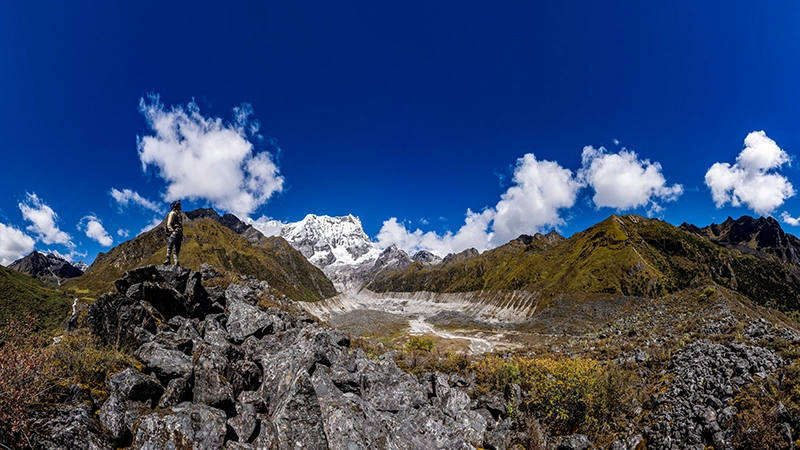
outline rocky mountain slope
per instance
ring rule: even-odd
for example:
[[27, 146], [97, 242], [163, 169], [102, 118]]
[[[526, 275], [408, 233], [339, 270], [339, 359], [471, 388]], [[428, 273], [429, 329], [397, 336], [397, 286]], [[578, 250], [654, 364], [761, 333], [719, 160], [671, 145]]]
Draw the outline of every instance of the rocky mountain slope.
[[[311, 264], [281, 237], [265, 237], [261, 233], [230, 215], [220, 216], [212, 210], [202, 210], [187, 213], [184, 222], [184, 239], [180, 258], [181, 264], [198, 269], [205, 262], [231, 277], [251, 276], [267, 281], [276, 292], [301, 301], [316, 301], [336, 294], [333, 285], [318, 268]], [[107, 253], [101, 253], [83, 276], [69, 282], [69, 287], [76, 289], [86, 289], [95, 296], [112, 289], [114, 280], [126, 271], [147, 264], [160, 264], [164, 259], [166, 252], [166, 233], [163, 226], [159, 226], [117, 246]]]
[[771, 217], [760, 217], [756, 219], [748, 216], [743, 216], [735, 220], [730, 217], [720, 225], [713, 223], [708, 226], [701, 228], [685, 223], [679, 226], [683, 229], [697, 235], [708, 239], [717, 244], [725, 247], [760, 256], [771, 256], [779, 260], [795, 265], [800, 264], [800, 239], [783, 231], [777, 221]]
[[38, 251], [33, 251], [28, 255], [12, 263], [7, 267], [18, 272], [39, 277], [52, 278], [57, 280], [81, 276], [85, 270], [85, 264], [81, 263], [71, 263], [64, 259], [54, 254], [45, 254]]
[[[713, 283], [734, 289], [760, 304], [787, 310], [800, 310], [800, 267], [785, 263], [783, 258], [765, 257], [771, 247], [754, 246], [748, 253], [717, 243], [696, 232], [690, 232], [656, 219], [649, 219], [633, 215], [613, 216], [565, 240], [523, 237], [490, 251], [469, 255], [431, 267], [413, 264], [401, 271], [379, 273], [367, 288], [377, 292], [399, 291], [404, 292], [422, 291], [441, 292], [504, 291], [526, 290], [538, 293], [544, 298], [555, 298], [566, 293], [597, 295], [621, 295], [654, 298], [704, 283]], [[782, 235], [784, 242], [792, 242], [793, 237]], [[789, 248], [780, 254], [792, 255]]]

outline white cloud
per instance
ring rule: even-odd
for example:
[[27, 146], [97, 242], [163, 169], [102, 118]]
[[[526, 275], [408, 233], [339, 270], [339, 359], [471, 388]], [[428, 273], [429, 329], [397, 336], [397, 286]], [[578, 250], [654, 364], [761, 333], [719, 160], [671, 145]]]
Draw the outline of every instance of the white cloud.
[[604, 146], [597, 149], [587, 145], [582, 152], [582, 166], [578, 173], [578, 178], [582, 183], [591, 187], [595, 191], [593, 201], [597, 208], [608, 207], [622, 210], [648, 206], [651, 213], [661, 211], [658, 201], [674, 201], [684, 191], [680, 184], [667, 185], [659, 162], [652, 163], [648, 160], [640, 160], [635, 152], [624, 149], [617, 153], [606, 153]]
[[394, 217], [385, 221], [377, 237], [378, 245], [383, 248], [393, 244], [409, 253], [424, 250], [443, 256], [449, 253], [456, 253], [471, 247], [481, 251], [503, 244], [523, 234], [531, 234], [564, 224], [559, 212], [574, 205], [580, 185], [574, 178], [572, 172], [551, 161], [538, 161], [532, 153], [518, 159], [513, 178], [514, 185], [505, 192], [496, 206], [477, 214], [468, 209], [464, 225], [455, 233], [448, 232], [442, 235], [432, 232], [410, 231]]
[[73, 249], [69, 252], [67, 254], [63, 254], [57, 250], [51, 249], [47, 249], [40, 252], [46, 254], [53, 254], [61, 258], [70, 262], [74, 262], [76, 259], [83, 258], [87, 256], [87, 252], [80, 252]]
[[504, 193], [495, 208], [496, 212], [492, 226], [493, 231], [492, 242], [496, 245], [501, 245], [523, 234], [532, 234], [550, 227], [557, 227], [565, 223], [560, 214], [560, 210], [574, 205], [580, 185], [574, 178], [572, 172], [553, 161], [538, 161], [533, 154], [527, 154], [518, 160], [513, 179], [514, 185]]
[[163, 207], [143, 197], [136, 192], [129, 189], [125, 189], [121, 191], [113, 188], [108, 192], [117, 202], [121, 207], [125, 207], [132, 203], [152, 212], [163, 214], [165, 210]]
[[98, 218], [93, 215], [88, 215], [81, 219], [78, 225], [78, 229], [84, 231], [88, 237], [99, 243], [103, 246], [108, 247], [113, 244], [113, 240], [109, 235]]
[[123, 238], [127, 238], [130, 235], [129, 230], [125, 229], [118, 229], [117, 231], [117, 235]]
[[6, 266], [33, 251], [35, 243], [35, 240], [18, 229], [12, 226], [0, 223], [0, 265]]
[[156, 217], [154, 217], [151, 221], [142, 228], [137, 234], [137, 236], [142, 234], [153, 229], [159, 225], [160, 225], [163, 220], [163, 219]]
[[74, 250], [74, 245], [71, 241], [71, 236], [67, 233], [60, 230], [56, 223], [57, 215], [52, 208], [42, 202], [35, 193], [27, 193], [27, 200], [18, 204], [24, 218], [33, 224], [25, 229], [36, 234], [38, 240], [46, 244], [63, 244]]
[[245, 222], [251, 225], [267, 237], [276, 236], [280, 236], [282, 228], [286, 225], [286, 223], [263, 216], [256, 220], [246, 218]]
[[728, 203], [734, 206], [744, 205], [758, 214], [767, 215], [783, 204], [785, 200], [795, 195], [793, 187], [787, 178], [774, 172], [783, 165], [790, 162], [790, 156], [762, 131], [748, 133], [744, 141], [745, 146], [733, 165], [726, 163], [714, 163], [705, 175], [705, 184], [711, 189], [714, 202], [718, 209]]
[[167, 201], [182, 199], [206, 199], [215, 207], [232, 213], [243, 219], [267, 202], [272, 195], [282, 191], [284, 179], [267, 151], [256, 152], [247, 136], [253, 136], [258, 130], [258, 122], [250, 119], [252, 108], [246, 104], [234, 109], [235, 123], [225, 123], [219, 118], [209, 118], [202, 116], [196, 103], [190, 102], [185, 109], [180, 105], [167, 111], [157, 96], [151, 96], [149, 104], [144, 99], [140, 99], [140, 109], [155, 135], [137, 137], [139, 156], [144, 170], [151, 165], [157, 169], [158, 175], [167, 182], [167, 191], [164, 196]]
[[780, 217], [783, 222], [791, 226], [800, 226], [800, 218], [796, 218], [791, 216], [788, 212], [784, 211], [781, 215]]
[[428, 250], [440, 256], [444, 256], [450, 253], [457, 253], [469, 248], [475, 248], [480, 252], [492, 247], [490, 240], [492, 235], [488, 230], [489, 224], [494, 216], [494, 210], [488, 209], [480, 213], [475, 213], [468, 209], [464, 225], [454, 234], [450, 232], [440, 235], [434, 232], [424, 232], [418, 229], [412, 232], [407, 229], [405, 225], [394, 218], [385, 221], [377, 237], [379, 247], [384, 248], [394, 245], [412, 255], [421, 250]]

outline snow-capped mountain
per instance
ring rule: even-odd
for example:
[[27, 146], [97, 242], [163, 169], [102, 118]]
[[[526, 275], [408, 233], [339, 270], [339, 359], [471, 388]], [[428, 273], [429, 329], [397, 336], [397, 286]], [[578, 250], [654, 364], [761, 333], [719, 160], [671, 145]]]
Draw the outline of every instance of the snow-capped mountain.
[[[278, 221], [250, 221], [251, 225], [266, 235], [277, 235], [282, 237], [298, 250], [313, 264], [322, 269], [328, 278], [332, 280], [339, 291], [358, 287], [375, 271], [380, 270], [386, 266], [386, 259], [398, 259], [408, 265], [412, 259], [404, 252], [393, 246], [383, 251], [364, 232], [360, 219], [351, 215], [336, 217], [309, 214], [299, 222], [285, 223]], [[402, 263], [398, 267], [405, 267]]]
[[285, 224], [277, 221], [261, 222], [251, 222], [253, 226], [266, 235], [279, 235], [288, 241], [294, 248], [298, 250], [313, 264], [323, 269], [329, 266], [353, 266], [376, 260], [381, 252], [365, 233], [359, 219], [351, 215], [339, 217], [321, 216], [310, 214], [298, 222]]

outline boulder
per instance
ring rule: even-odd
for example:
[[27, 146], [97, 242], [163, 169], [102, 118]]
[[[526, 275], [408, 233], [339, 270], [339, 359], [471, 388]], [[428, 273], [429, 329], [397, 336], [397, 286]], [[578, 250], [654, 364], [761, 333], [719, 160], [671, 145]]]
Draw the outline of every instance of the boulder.
[[154, 333], [159, 319], [144, 308], [140, 302], [119, 294], [104, 294], [88, 307], [87, 316], [87, 322], [92, 333], [99, 337], [103, 344], [126, 348], [135, 348], [137, 343], [135, 330], [138, 327]]
[[195, 350], [193, 357], [194, 367], [193, 365], [194, 380], [193, 403], [203, 403], [217, 407], [227, 411], [234, 406], [235, 397], [233, 389], [229, 381], [231, 375], [229, 359], [207, 343], [201, 342]]
[[59, 405], [46, 411], [43, 417], [37, 419], [33, 425], [32, 443], [34, 448], [39, 448], [57, 450], [71, 450], [77, 448], [91, 450], [112, 450], [116, 447], [108, 440], [102, 431], [102, 426], [91, 409], [91, 405], [84, 403], [79, 405], [69, 404]]
[[241, 342], [249, 336], [254, 336], [258, 338], [273, 332], [274, 321], [272, 316], [253, 304], [252, 305], [240, 291], [232, 290], [238, 294], [230, 297], [233, 285], [227, 289], [228, 298], [227, 303], [228, 310], [227, 329], [232, 340], [236, 342]]
[[126, 296], [138, 300], [143, 300], [148, 302], [155, 307], [164, 318], [168, 320], [176, 316], [182, 316], [186, 317], [190, 315], [190, 308], [184, 295], [173, 287], [162, 283], [143, 282], [132, 285], [126, 292]]
[[218, 450], [223, 448], [227, 429], [227, 418], [224, 412], [211, 406], [199, 404], [192, 404], [187, 402], [172, 407], [167, 410], [155, 412], [143, 417], [134, 431], [133, 441], [131, 447], [140, 450], [154, 450], [191, 448], [195, 450]]
[[167, 349], [155, 340], [144, 344], [135, 352], [135, 356], [141, 360], [161, 381], [165, 383], [174, 378], [184, 378], [188, 379], [192, 374], [192, 362], [190, 357], [178, 350]]

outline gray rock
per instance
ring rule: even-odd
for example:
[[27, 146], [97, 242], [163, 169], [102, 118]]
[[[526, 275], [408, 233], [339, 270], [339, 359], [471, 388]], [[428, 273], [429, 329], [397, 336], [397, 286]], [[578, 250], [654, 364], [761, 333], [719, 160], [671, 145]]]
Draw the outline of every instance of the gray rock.
[[48, 409], [42, 418], [37, 419], [33, 425], [32, 443], [34, 448], [58, 450], [72, 450], [77, 448], [92, 450], [111, 450], [116, 447], [106, 438], [101, 430], [102, 426], [91, 410], [91, 406], [87, 404], [76, 405], [70, 404], [65, 404]]
[[190, 392], [191, 394], [190, 386], [188, 380], [184, 378], [175, 378], [170, 380], [159, 401], [158, 406], [159, 408], [164, 409], [178, 404], [191, 399]]
[[257, 364], [251, 361], [245, 360], [240, 360], [233, 363], [232, 369], [233, 373], [231, 380], [231, 384], [235, 393], [237, 394], [243, 391], [252, 391], [257, 389], [261, 386], [262, 376], [261, 371]]
[[427, 403], [427, 395], [422, 387], [413, 375], [403, 372], [391, 361], [381, 361], [380, 364], [371, 364], [364, 368], [361, 372], [362, 397], [380, 411], [386, 411], [397, 412], [404, 409], [419, 407]]
[[189, 356], [180, 351], [168, 349], [154, 340], [143, 345], [135, 352], [135, 356], [141, 360], [148, 368], [153, 371], [160, 380], [165, 383], [174, 378], [183, 378], [188, 379], [192, 374], [192, 362]]
[[247, 404], [237, 403], [235, 407], [236, 415], [228, 420], [228, 425], [233, 429], [239, 442], [251, 442], [255, 439], [257, 429], [259, 424], [259, 420], [256, 413], [255, 408], [252, 404]]
[[100, 338], [103, 344], [126, 348], [135, 348], [137, 342], [135, 330], [138, 327], [154, 333], [159, 320], [150, 313], [137, 301], [118, 294], [104, 294], [89, 306], [87, 313], [87, 322], [92, 333]]
[[225, 296], [228, 302], [233, 301], [245, 303], [254, 306], [257, 304], [258, 300], [257, 296], [254, 290], [248, 286], [237, 284], [231, 284], [225, 291]]
[[125, 400], [137, 401], [154, 406], [164, 391], [163, 386], [154, 378], [143, 374], [137, 370], [132, 368], [128, 368], [112, 376], [106, 380], [106, 385], [110, 396], [115, 396]]
[[233, 389], [229, 381], [230, 375], [228, 358], [213, 347], [205, 343], [200, 343], [196, 349], [193, 357], [194, 363], [193, 371], [194, 379], [193, 402], [206, 404], [227, 410], [234, 406], [235, 397]]
[[587, 450], [593, 447], [587, 436], [580, 434], [572, 434], [574, 435], [560, 437], [554, 440], [554, 448], [557, 450]]
[[107, 379], [106, 384], [109, 394], [109, 399], [100, 407], [99, 418], [102, 424], [110, 431], [112, 438], [119, 442], [129, 441], [132, 427], [136, 420], [142, 415], [148, 413], [162, 395], [164, 389], [156, 379], [143, 374], [135, 369], [129, 368]]
[[184, 295], [172, 286], [163, 283], [145, 282], [132, 285], [126, 292], [126, 296], [135, 300], [146, 301], [159, 311], [160, 314], [167, 320], [177, 316], [189, 317], [191, 310]]
[[177, 291], [181, 293], [185, 292], [191, 271], [189, 268], [173, 265], [159, 265], [154, 267], [160, 277], [160, 281], [169, 285]]
[[[258, 338], [267, 334], [272, 333], [274, 322], [273, 317], [258, 307], [251, 304], [243, 298], [243, 294], [228, 298], [228, 314], [227, 329], [232, 340], [236, 342], [241, 342], [249, 336], [254, 336]], [[234, 285], [231, 285], [225, 295], [230, 295], [228, 293]]]
[[114, 282], [116, 288], [119, 293], [124, 295], [132, 285], [145, 282], [160, 282], [164, 281], [154, 265], [148, 265], [124, 272], [122, 276]]
[[200, 267], [200, 272], [203, 280], [207, 280], [215, 278], [222, 276], [212, 265], [206, 263], [202, 263]]
[[226, 424], [227, 420], [225, 413], [218, 409], [205, 405], [183, 403], [172, 407], [168, 410], [156, 412], [143, 417], [137, 427], [133, 439], [132, 448], [144, 450], [180, 449], [189, 447], [195, 450], [217, 450], [222, 449], [227, 430]]

